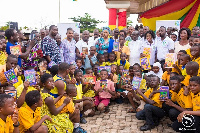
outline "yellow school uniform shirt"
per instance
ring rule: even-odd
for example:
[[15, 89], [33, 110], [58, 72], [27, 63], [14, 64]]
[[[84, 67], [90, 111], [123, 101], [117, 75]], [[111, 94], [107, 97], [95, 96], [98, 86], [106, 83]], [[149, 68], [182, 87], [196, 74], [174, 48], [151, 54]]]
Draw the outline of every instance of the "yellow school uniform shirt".
[[[82, 95], [85, 97], [94, 97], [95, 95], [95, 93], [93, 89], [92, 88], [94, 87], [90, 87], [87, 91], [87, 92]], [[85, 87], [88, 88], [88, 84], [87, 83]]]
[[100, 65], [98, 66], [107, 66], [107, 62], [104, 62]]
[[189, 79], [192, 77], [190, 75], [186, 75], [185, 79], [181, 82], [183, 85], [188, 86], [189, 84]]
[[117, 61], [117, 65], [120, 66], [118, 65], [123, 65], [124, 66], [124, 69], [129, 70], [130, 64], [126, 59], [124, 64], [122, 64], [121, 59], [120, 59], [118, 60]]
[[146, 80], [144, 79], [142, 79], [140, 84], [140, 88], [138, 89], [143, 89], [147, 90], [146, 84]]
[[[75, 109], [73, 101], [73, 99], [69, 98], [71, 99], [70, 102], [71, 103], [69, 103], [64, 107], [60, 113], [71, 113], [72, 114], [73, 113]], [[56, 104], [56, 108], [60, 107], [63, 103], [63, 102], [66, 98], [68, 96], [63, 96]]]
[[[19, 98], [24, 88], [24, 85], [22, 84], [20, 85], [16, 88], [17, 92], [17, 98]], [[31, 92], [29, 91], [38, 90], [32, 86], [29, 86], [27, 92], [25, 93]], [[24, 107], [26, 106], [26, 102], [23, 102], [25, 103], [21, 106]]]
[[191, 51], [190, 53], [190, 48], [186, 50], [185, 50], [188, 55], [192, 58]]
[[[196, 58], [195, 58], [191, 61], [197, 62], [199, 65], [200, 67], [200, 57]], [[199, 67], [198, 74], [200, 74], [200, 69]]]
[[182, 76], [186, 77], [187, 76], [186, 69], [187, 68], [182, 69], [181, 67], [180, 71], [181, 69]]
[[6, 63], [7, 58], [7, 54], [5, 52], [1, 51], [0, 52], [0, 65], [5, 65]]
[[81, 84], [76, 83], [75, 85], [77, 89], [77, 96], [72, 99], [77, 100], [82, 99], [83, 93], [82, 88], [82, 84], [80, 83]]
[[22, 84], [23, 84], [23, 81], [21, 76], [18, 76], [18, 82], [12, 85], [16, 88]]
[[162, 76], [162, 79], [166, 81], [167, 81], [167, 82], [169, 85], [170, 75], [167, 71], [165, 71]]
[[[130, 55], [130, 51], [129, 47], [124, 45], [122, 49], [122, 53], [126, 53], [127, 57], [128, 56]], [[116, 51], [115, 53], [117, 57], [117, 60], [120, 59], [121, 52]]]
[[[161, 108], [162, 108], [162, 103], [164, 102], [160, 101], [160, 93], [157, 93], [153, 95], [151, 99], [152, 100], [155, 102], [153, 105], [158, 107]], [[153, 92], [153, 88], [151, 88], [147, 90], [144, 94], [148, 99], [149, 97], [149, 95]], [[141, 96], [141, 97], [143, 100], [145, 99]]]
[[200, 91], [198, 94], [194, 95], [194, 93], [191, 93], [192, 99], [193, 111], [200, 111]]
[[172, 94], [171, 99], [173, 102], [177, 102], [181, 107], [187, 109], [188, 108], [192, 108], [192, 98], [190, 94], [189, 93], [186, 97], [184, 94], [184, 90], [182, 87], [179, 92], [178, 91], [178, 95], [176, 92], [171, 91], [171, 96]]
[[[62, 80], [64, 83], [64, 90], [66, 90], [66, 81], [61, 77], [57, 75], [56, 75], [53, 77], [54, 81], [55, 82], [59, 80]], [[57, 87], [53, 87], [55, 88], [50, 91], [52, 94], [58, 94], [58, 90]]]
[[25, 107], [21, 107], [19, 110], [19, 119], [18, 119], [20, 124], [19, 127], [20, 133], [24, 133], [25, 132], [41, 119], [41, 108], [39, 107], [38, 106], [34, 112], [27, 104]]
[[[182, 65], [179, 65], [177, 60], [175, 63], [181, 71], [182, 68]], [[172, 72], [176, 72], [176, 73], [180, 74], [177, 69], [176, 70], [173, 66], [172, 71]]]
[[0, 117], [0, 133], [13, 133], [14, 128], [13, 123], [11, 116], [7, 116], [6, 121], [7, 122], [3, 121]]
[[110, 66], [113, 64], [117, 65], [117, 62], [112, 62], [114, 63], [107, 62], [107, 64], [105, 65]]

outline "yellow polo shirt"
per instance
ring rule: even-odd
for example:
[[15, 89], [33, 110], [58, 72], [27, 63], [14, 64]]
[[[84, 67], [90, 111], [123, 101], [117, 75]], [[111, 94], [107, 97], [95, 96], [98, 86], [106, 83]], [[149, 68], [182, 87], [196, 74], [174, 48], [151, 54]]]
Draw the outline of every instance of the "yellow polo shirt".
[[[158, 107], [161, 108], [162, 108], [162, 103], [163, 103], [160, 99], [160, 93], [157, 93], [153, 95], [151, 99], [152, 100], [155, 102], [153, 105]], [[149, 97], [149, 95], [153, 92], [153, 88], [151, 88], [147, 90], [144, 94], [148, 99]], [[141, 97], [143, 100], [145, 99], [141, 96]], [[158, 89], [159, 89], [159, 88], [158, 87]]]
[[77, 96], [72, 99], [77, 100], [82, 99], [83, 93], [82, 88], [82, 84], [81, 83], [79, 84], [76, 83], [75, 85], [77, 89]]
[[192, 98], [190, 94], [189, 93], [186, 97], [184, 94], [184, 90], [182, 87], [179, 92], [178, 91], [178, 95], [177, 93], [172, 91], [172, 94], [171, 99], [173, 102], [177, 102], [181, 107], [187, 109], [188, 108], [192, 108]]
[[25, 132], [29, 129], [36, 123], [41, 120], [41, 108], [39, 107], [36, 108], [35, 113], [27, 104], [25, 107], [21, 107], [19, 110], [19, 118], [18, 120], [20, 124], [19, 127], [20, 133], [24, 133]]
[[[73, 113], [75, 109], [73, 101], [73, 99], [69, 98], [71, 99], [69, 104], [68, 104], [62, 109], [60, 113]], [[63, 102], [67, 96], [63, 96], [56, 104], [56, 108], [60, 107], [63, 103]]]
[[126, 59], [126, 63], [124, 64], [122, 64], [120, 63], [121, 59], [120, 59], [118, 60], [117, 61], [117, 65], [120, 66], [118, 65], [123, 65], [124, 67], [124, 69], [129, 70], [130, 64]]
[[6, 121], [7, 122], [3, 121], [0, 117], [0, 133], [13, 133], [14, 128], [13, 123], [11, 116], [7, 116]]
[[194, 95], [194, 93], [191, 93], [192, 99], [193, 111], [200, 111], [200, 91], [198, 94]]
[[[182, 65], [179, 65], [177, 60], [175, 63], [181, 71], [182, 68]], [[176, 73], [180, 74], [177, 69], [176, 70], [173, 66], [172, 71], [172, 72], [176, 72]]]
[[186, 75], [185, 79], [180, 83], [184, 84], [186, 86], [190, 85], [189, 84], [189, 79], [192, 77], [190, 75]]
[[167, 81], [168, 85], [169, 83], [170, 77], [170, 73], [169, 75], [167, 71], [165, 71], [162, 76], [162, 79], [166, 81]]

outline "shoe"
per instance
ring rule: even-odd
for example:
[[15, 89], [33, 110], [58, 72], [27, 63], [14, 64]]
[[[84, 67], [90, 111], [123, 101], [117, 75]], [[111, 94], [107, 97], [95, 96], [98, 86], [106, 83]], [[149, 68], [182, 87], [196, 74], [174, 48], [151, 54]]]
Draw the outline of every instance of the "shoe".
[[82, 128], [80, 126], [76, 128], [74, 128], [73, 133], [87, 133], [87, 131], [86, 131]]
[[144, 124], [144, 125], [140, 127], [140, 130], [143, 131], [151, 130], [151, 129], [155, 128], [155, 125]]
[[85, 124], [88, 122], [84, 119], [86, 118], [81, 117], [80, 119], [80, 123]]

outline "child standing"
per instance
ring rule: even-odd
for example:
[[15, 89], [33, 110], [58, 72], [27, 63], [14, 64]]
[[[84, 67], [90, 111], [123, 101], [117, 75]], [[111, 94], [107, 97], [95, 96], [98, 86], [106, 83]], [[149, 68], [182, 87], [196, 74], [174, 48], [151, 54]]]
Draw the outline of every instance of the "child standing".
[[43, 133], [48, 133], [48, 128], [45, 126], [41, 124], [46, 120], [52, 121], [50, 117], [46, 115], [41, 118], [41, 112], [40, 108], [42, 105], [42, 99], [39, 91], [35, 90], [36, 91], [31, 91], [26, 94], [25, 101], [28, 104], [24, 107], [21, 107], [19, 111], [19, 120], [20, 126], [19, 124], [20, 133], [31, 132]]
[[98, 54], [97, 57], [98, 61], [98, 65], [101, 66], [106, 66], [105, 57], [103, 54]]
[[18, 114], [17, 110], [16, 109], [15, 110], [16, 106], [14, 103], [14, 97], [13, 99], [10, 95], [6, 94], [0, 94], [0, 125], [1, 129], [0, 129], [2, 133], [19, 133], [19, 129]]
[[125, 36], [121, 35], [119, 37], [119, 51], [115, 52], [116, 56], [117, 56], [117, 60], [120, 59], [120, 55], [121, 53], [125, 53], [127, 55], [127, 59], [129, 59], [130, 54], [130, 50], [128, 46], [124, 45], [125, 41]]
[[177, 62], [176, 60], [175, 64], [173, 64], [172, 72], [177, 72], [175, 73], [181, 74], [181, 71], [180, 71], [182, 67], [182, 65], [180, 65], [180, 56], [184, 54], [186, 54], [188, 53], [184, 50], [180, 50], [177, 55]]
[[181, 76], [182, 75], [185, 77], [187, 75], [186, 70], [186, 65], [189, 61], [190, 62], [191, 59], [189, 55], [187, 54], [182, 54], [184, 55], [180, 56], [180, 65], [182, 65], [182, 66], [181, 70], [177, 70], [181, 72]]
[[96, 47], [95, 46], [91, 46], [90, 49], [90, 55], [86, 55], [86, 56], [83, 63], [85, 69], [90, 68], [97, 62], [97, 59], [95, 55], [96, 51]]
[[130, 64], [126, 59], [126, 54], [125, 53], [121, 53], [120, 58], [121, 59], [117, 60], [117, 65], [120, 66], [118, 65], [123, 65], [124, 67], [124, 69], [129, 70]]
[[100, 74], [101, 80], [106, 80], [107, 85], [103, 87], [103, 85], [101, 88], [101, 82], [99, 79], [96, 83], [94, 88], [95, 90], [96, 95], [95, 98], [95, 105], [96, 105], [98, 110], [101, 111], [103, 111], [108, 104], [109, 104], [111, 96], [114, 96], [115, 95], [115, 91], [114, 84], [112, 81], [108, 80], [108, 73], [106, 69], [102, 69], [104, 70], [101, 70]]
[[[192, 46], [190, 50], [191, 52], [192, 57], [192, 61], [194, 61], [198, 63], [200, 67], [200, 45], [196, 45], [196, 44]], [[199, 72], [200, 74], [200, 69]]]

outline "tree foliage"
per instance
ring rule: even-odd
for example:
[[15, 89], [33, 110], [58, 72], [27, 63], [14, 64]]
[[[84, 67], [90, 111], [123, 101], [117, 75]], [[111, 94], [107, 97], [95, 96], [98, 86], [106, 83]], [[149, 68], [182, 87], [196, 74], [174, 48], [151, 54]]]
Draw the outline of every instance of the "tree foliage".
[[0, 29], [0, 30], [4, 30], [4, 31], [8, 29], [9, 29], [9, 23], [11, 22], [6, 22], [6, 25], [5, 26], [1, 26]]
[[132, 20], [127, 20], [127, 27], [128, 27], [132, 26], [133, 22]]
[[81, 16], [70, 18], [68, 19], [71, 19], [75, 22], [79, 22], [80, 24], [80, 28], [81, 34], [84, 30], [88, 30], [89, 32], [93, 32], [94, 29], [96, 29], [97, 24], [102, 23], [106, 23], [104, 21], [96, 20], [97, 19], [90, 17], [92, 16], [87, 13], [85, 13], [85, 14], [82, 18]]

